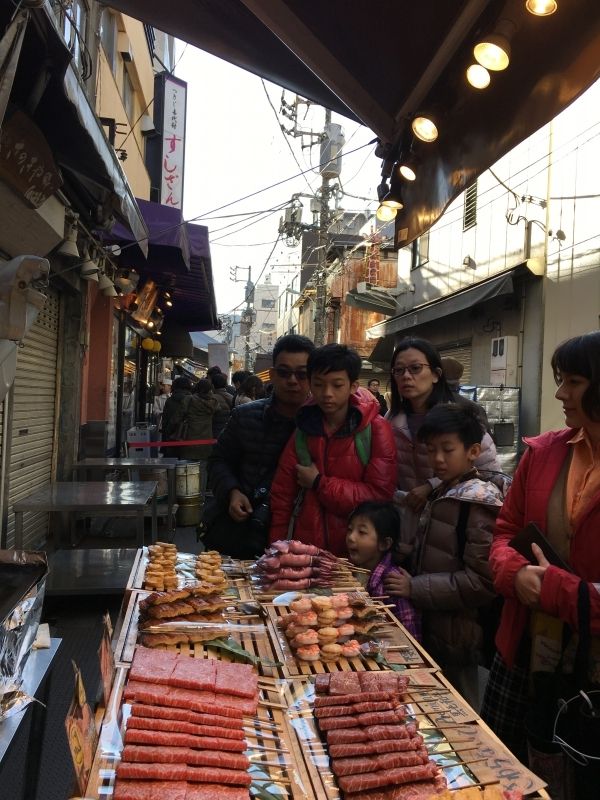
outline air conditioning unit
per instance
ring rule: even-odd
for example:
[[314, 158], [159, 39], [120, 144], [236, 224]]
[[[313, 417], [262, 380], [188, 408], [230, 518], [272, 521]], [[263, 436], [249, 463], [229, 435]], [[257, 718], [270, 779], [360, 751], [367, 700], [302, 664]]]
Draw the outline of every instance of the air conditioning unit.
[[490, 381], [491, 385], [517, 386], [518, 336], [505, 336], [503, 337], [496, 337], [491, 340], [491, 358]]
[[130, 38], [129, 37], [126, 32], [119, 32], [117, 46], [118, 44], [118, 51], [122, 57], [123, 61], [129, 63], [133, 61], [133, 52]]

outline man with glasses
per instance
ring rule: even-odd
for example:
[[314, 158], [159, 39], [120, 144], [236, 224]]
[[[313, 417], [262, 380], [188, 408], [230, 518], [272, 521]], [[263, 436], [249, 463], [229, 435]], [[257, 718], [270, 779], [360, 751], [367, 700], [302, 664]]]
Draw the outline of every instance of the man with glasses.
[[380, 406], [380, 415], [384, 417], [387, 412], [388, 408], [387, 403], [384, 396], [380, 392], [380, 383], [378, 379], [373, 378], [368, 381], [368, 389], [371, 393], [377, 400]]
[[202, 525], [205, 546], [237, 558], [249, 559], [261, 554], [267, 544], [270, 521], [270, 488], [280, 455], [294, 430], [296, 414], [307, 398], [309, 389], [306, 367], [309, 354], [314, 350], [314, 344], [306, 337], [292, 334], [278, 338], [273, 351], [273, 366], [270, 371], [270, 379], [274, 389], [270, 396], [235, 408], [209, 459], [209, 484], [215, 498], [206, 506]]

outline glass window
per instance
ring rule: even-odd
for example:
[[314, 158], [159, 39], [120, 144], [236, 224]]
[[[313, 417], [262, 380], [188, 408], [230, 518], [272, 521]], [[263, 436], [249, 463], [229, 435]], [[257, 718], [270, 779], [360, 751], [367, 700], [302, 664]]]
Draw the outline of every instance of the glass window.
[[116, 69], [117, 32], [116, 20], [114, 15], [109, 9], [104, 9], [101, 14], [100, 29], [100, 33], [101, 43], [105, 53], [110, 68], [114, 75]]
[[465, 192], [464, 197], [463, 222], [463, 230], [466, 231], [477, 224], [477, 181], [476, 181], [468, 187]]
[[123, 103], [127, 116], [132, 123], [134, 120], [134, 104], [135, 96], [133, 84], [126, 69], [123, 70]]
[[412, 243], [411, 262], [411, 269], [414, 270], [426, 264], [429, 260], [429, 241], [430, 237], [428, 231]]
[[275, 299], [271, 298], [262, 298], [261, 301], [261, 308], [274, 309], [275, 307]]
[[64, 38], [78, 68], [81, 73], [87, 70], [85, 62], [87, 55], [85, 48], [89, 13], [87, 3], [83, 0], [74, 0], [69, 4], [54, 1], [53, 6], [55, 16], [63, 33]]

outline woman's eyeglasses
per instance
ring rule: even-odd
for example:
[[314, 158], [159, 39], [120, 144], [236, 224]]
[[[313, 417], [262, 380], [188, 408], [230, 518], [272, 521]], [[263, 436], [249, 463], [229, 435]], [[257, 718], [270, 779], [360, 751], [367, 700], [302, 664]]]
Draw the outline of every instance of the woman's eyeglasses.
[[402, 376], [406, 372], [414, 376], [419, 375], [422, 371], [424, 367], [431, 368], [429, 364], [425, 363], [415, 363], [402, 367], [396, 367], [391, 370], [391, 374], [395, 376]]
[[284, 380], [289, 380], [293, 375], [299, 383], [308, 379], [307, 370], [292, 370], [288, 368], [284, 367], [275, 367], [274, 370], [278, 376]]

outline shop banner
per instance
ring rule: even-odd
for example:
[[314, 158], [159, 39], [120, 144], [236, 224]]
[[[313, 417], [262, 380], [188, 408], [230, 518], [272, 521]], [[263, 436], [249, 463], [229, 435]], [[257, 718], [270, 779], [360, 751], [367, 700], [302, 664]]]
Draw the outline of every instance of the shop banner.
[[160, 203], [181, 209], [183, 201], [185, 136], [187, 83], [178, 79], [171, 75], [165, 75], [163, 85], [164, 89], [162, 131], [162, 153]]
[[80, 670], [74, 662], [75, 686], [73, 698], [67, 714], [65, 722], [69, 747], [74, 767], [79, 791], [84, 796], [89, 779], [98, 737], [93, 713], [87, 701], [86, 694]]
[[103, 633], [98, 652], [103, 694], [104, 707], [107, 708], [115, 673], [115, 665], [114, 656], [111, 644], [113, 629], [109, 613], [105, 612], [103, 619]]

